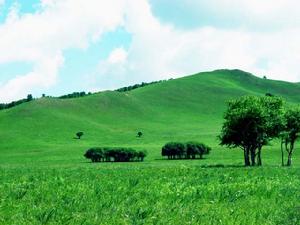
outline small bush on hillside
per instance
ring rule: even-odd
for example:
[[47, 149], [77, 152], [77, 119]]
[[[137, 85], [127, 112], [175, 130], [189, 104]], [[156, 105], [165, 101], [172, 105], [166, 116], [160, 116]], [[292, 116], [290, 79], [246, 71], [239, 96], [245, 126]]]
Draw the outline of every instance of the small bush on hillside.
[[86, 158], [91, 159], [92, 162], [102, 162], [100, 161], [107, 162], [121, 162], [140, 161], [144, 161], [145, 156], [146, 158], [147, 152], [145, 151], [137, 151], [133, 149], [129, 148], [90, 148], [92, 149], [88, 149], [84, 155]]
[[27, 97], [26, 102], [32, 101], [33, 99], [33, 98], [32, 94], [28, 94]]
[[77, 132], [76, 135], [78, 139], [82, 139], [80, 138], [85, 134], [82, 132]]
[[211, 150], [211, 148], [204, 144], [203, 143], [193, 142], [182, 143], [178, 142], [169, 142], [163, 146], [161, 154], [169, 159], [196, 159], [198, 155], [201, 160], [205, 154], [209, 154]]

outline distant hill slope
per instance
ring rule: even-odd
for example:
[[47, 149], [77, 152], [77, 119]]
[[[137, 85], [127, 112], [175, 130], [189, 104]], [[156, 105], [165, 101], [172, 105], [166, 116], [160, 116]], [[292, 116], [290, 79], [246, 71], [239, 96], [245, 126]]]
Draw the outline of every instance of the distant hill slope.
[[[17, 156], [29, 161], [33, 158], [38, 158], [42, 160], [45, 156], [53, 155], [53, 160], [57, 160], [92, 146], [136, 146], [142, 148], [146, 146], [159, 146], [167, 141], [178, 140], [200, 140], [214, 145], [218, 144], [216, 136], [220, 130], [223, 114], [228, 100], [244, 95], [262, 95], [269, 93], [282, 96], [292, 103], [300, 103], [300, 84], [258, 78], [248, 73], [238, 70], [218, 70], [211, 72], [206, 72], [147, 86], [126, 92], [109, 91], [80, 98], [68, 99], [43, 98], [0, 112], [0, 152], [3, 156], [2, 160], [12, 160]], [[81, 141], [73, 139], [77, 131], [83, 131], [85, 135]], [[145, 134], [141, 140], [135, 137], [137, 131], [141, 131]]]

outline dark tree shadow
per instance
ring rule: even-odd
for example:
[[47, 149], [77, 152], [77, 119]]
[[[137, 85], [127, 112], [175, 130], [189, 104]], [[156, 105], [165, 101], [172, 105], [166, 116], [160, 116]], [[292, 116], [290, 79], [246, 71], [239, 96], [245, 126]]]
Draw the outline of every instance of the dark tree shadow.
[[85, 161], [87, 162], [82, 162], [80, 163], [87, 164], [107, 164], [109, 163], [114, 164], [118, 164], [133, 163], [142, 163], [146, 161], [103, 161], [99, 162]]
[[154, 160], [161, 161], [196, 161], [201, 160], [199, 161], [204, 161], [207, 159], [205, 158], [200, 159], [200, 158], [191, 159], [181, 158], [183, 159], [178, 158], [174, 159], [162, 158], [157, 158]]

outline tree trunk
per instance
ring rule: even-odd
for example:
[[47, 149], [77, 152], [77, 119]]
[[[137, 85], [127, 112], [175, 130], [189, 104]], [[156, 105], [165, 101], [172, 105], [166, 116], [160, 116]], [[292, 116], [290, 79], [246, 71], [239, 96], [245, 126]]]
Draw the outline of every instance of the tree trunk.
[[249, 149], [244, 149], [244, 160], [246, 168], [248, 166], [250, 166], [249, 153]]
[[283, 145], [284, 143], [282, 139], [281, 144], [281, 154], [282, 162], [282, 166], [284, 166], [284, 154]]
[[292, 164], [292, 154], [290, 153], [289, 152], [288, 157], [287, 166], [291, 166]]
[[291, 166], [292, 164], [292, 155], [294, 147], [294, 141], [291, 141], [290, 145], [289, 150], [287, 148], [288, 153], [288, 157], [287, 166]]
[[257, 157], [257, 166], [262, 166], [261, 154], [261, 150], [258, 150]]
[[256, 164], [255, 160], [256, 156], [255, 149], [253, 149], [250, 151], [251, 155], [251, 166], [255, 166]]
[[262, 166], [262, 162], [261, 155], [262, 146], [259, 146], [257, 156], [257, 164], [258, 166]]

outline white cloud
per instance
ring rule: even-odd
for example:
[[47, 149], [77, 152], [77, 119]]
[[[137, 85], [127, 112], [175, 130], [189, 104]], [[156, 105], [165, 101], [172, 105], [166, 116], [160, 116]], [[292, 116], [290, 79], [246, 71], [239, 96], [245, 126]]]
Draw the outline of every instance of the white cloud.
[[1, 86], [1, 94], [4, 95], [5, 93], [5, 99], [14, 100], [16, 96], [20, 96], [24, 97], [29, 94], [28, 90], [32, 90], [31, 89], [36, 86], [40, 87], [49, 87], [55, 84], [59, 67], [63, 64], [63, 60], [62, 56], [54, 56], [53, 58], [49, 58], [41, 59], [35, 66], [32, 72], [25, 75], [20, 75], [15, 78], [8, 81], [5, 85]]
[[300, 2], [296, 0], [249, 0], [200, 0], [202, 1], [194, 0], [186, 0], [186, 7], [192, 9], [197, 12], [201, 13], [205, 13], [211, 16], [211, 18], [217, 18], [217, 20], [225, 20], [218, 23], [223, 24], [224, 21], [228, 20], [233, 23], [245, 28], [255, 29], [260, 28], [261, 30], [280, 29], [289, 27], [292, 28], [299, 27], [300, 23], [300, 16], [299, 12]]
[[285, 12], [290, 12], [295, 13], [295, 7], [299, 5], [299, 1], [295, 0], [263, 0], [265, 1], [257, 0], [226, 0], [222, 1], [212, 0], [214, 1], [210, 1], [215, 4], [219, 4], [219, 6], [224, 7], [229, 11], [243, 12], [247, 12], [253, 15], [265, 17], [267, 14], [267, 16], [274, 15], [280, 16], [280, 13]]
[[[249, 1], [227, 0], [220, 1], [214, 0], [201, 1], [217, 13], [241, 15], [240, 19], [246, 18], [254, 20], [256, 24], [260, 22], [266, 26], [270, 26], [282, 19], [281, 25], [271, 31], [260, 32], [241, 28], [229, 30], [211, 27], [201, 27], [190, 30], [181, 30], [170, 24], [163, 24], [155, 17], [147, 0], [113, 0], [109, 1], [89, 0], [87, 5], [87, 0], [41, 0], [41, 10], [34, 14], [19, 15], [17, 7], [14, 8], [6, 22], [0, 26], [0, 52], [6, 52], [0, 55], [0, 64], [15, 61], [29, 61], [35, 64], [34, 70], [29, 74], [17, 77], [0, 86], [0, 101], [7, 101], [18, 98], [23, 97], [36, 87], [48, 87], [55, 84], [59, 70], [63, 62], [63, 51], [70, 48], [86, 48], [96, 40], [100, 40], [103, 33], [111, 31], [120, 26], [124, 26], [127, 31], [132, 34], [132, 41], [128, 49], [116, 46], [108, 57], [100, 62], [96, 73], [90, 76], [91, 89], [102, 88], [111, 88], [143, 81], [148, 81], [180, 76], [197, 72], [222, 68], [238, 68], [273, 78], [295, 81], [300, 81], [300, 70], [297, 65], [300, 60], [300, 29], [297, 25], [300, 20], [296, 5], [300, 5], [295, 0], [261, 1], [255, 0]], [[197, 7], [198, 1], [186, 0], [186, 3]]]
[[121, 64], [125, 63], [125, 62], [127, 58], [127, 53], [123, 47], [119, 48], [117, 48], [113, 50], [110, 54], [108, 58], [108, 63], [112, 64], [116, 64], [121, 63]]
[[102, 60], [99, 64], [96, 73], [86, 76], [86, 79], [89, 81], [88, 88], [91, 91], [99, 90], [99, 86], [102, 89], [113, 89], [119, 87], [123, 85], [129, 85], [131, 81], [128, 73], [129, 63], [127, 57], [128, 53], [122, 46], [117, 48], [113, 49], [109, 55], [106, 60]]
[[[103, 33], [114, 29], [123, 22], [124, 0], [116, 0], [106, 1], [90, 0], [88, 3], [84, 0], [66, 0], [62, 1], [54, 0], [44, 0], [42, 3], [42, 9], [34, 14], [19, 15], [16, 7], [12, 8], [4, 24], [0, 25], [0, 59], [0, 63], [5, 63], [19, 61], [33, 62], [39, 70], [39, 72], [33, 71], [29, 74], [17, 77], [0, 86], [0, 101], [9, 101], [13, 99], [24, 97], [24, 93], [28, 93], [33, 89], [37, 87], [47, 87], [51, 84], [54, 84], [58, 74], [58, 70], [61, 65], [63, 60], [55, 60], [61, 58], [63, 50], [71, 48], [85, 48], [92, 42], [100, 38]], [[48, 71], [48, 64], [43, 62], [50, 62], [52, 70]], [[11, 90], [9, 94], [5, 91], [8, 86]]]
[[[217, 0], [205, 0], [199, 1], [191, 0], [187, 0], [187, 4], [194, 5], [202, 5], [200, 6], [207, 5], [213, 7], [217, 10], [235, 11], [236, 12], [240, 11], [244, 12], [246, 11], [250, 12], [254, 14], [264, 14], [275, 13], [292, 9], [299, 4], [297, 0], [263, 0], [265, 1], [257, 0], [221, 0], [223, 1]], [[217, 5], [220, 7], [215, 7]]]
[[[267, 75], [269, 78], [293, 81], [300, 81], [300, 70], [298, 66], [300, 47], [300, 29], [293, 29], [289, 27], [283, 30], [278, 30], [270, 32], [255, 32], [241, 29], [229, 30], [219, 29], [211, 27], [203, 27], [198, 29], [188, 30], [180, 30], [173, 26], [163, 24], [152, 14], [151, 9], [146, 1], [136, 1], [129, 6], [125, 23], [126, 29], [133, 35], [131, 45], [127, 53], [127, 63], [113, 64], [109, 62], [109, 58], [100, 62], [100, 69], [98, 73], [100, 87], [104, 88], [109, 83], [109, 88], [114, 88], [121, 84], [118, 82], [112, 82], [112, 80], [117, 80], [125, 84], [126, 81], [130, 83], [176, 77], [197, 72], [225, 68], [234, 69], [236, 68], [245, 70], [258, 75]], [[251, 3], [249, 1], [247, 7], [252, 7], [255, 12], [257, 6], [255, 1]], [[231, 2], [237, 4], [242, 4], [237, 1], [228, 1], [224, 0], [223, 4]], [[267, 11], [276, 11], [278, 7], [273, 6], [273, 10], [265, 7]]]

